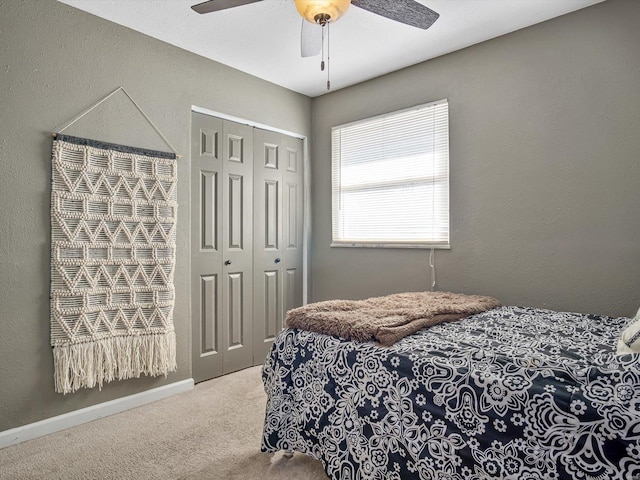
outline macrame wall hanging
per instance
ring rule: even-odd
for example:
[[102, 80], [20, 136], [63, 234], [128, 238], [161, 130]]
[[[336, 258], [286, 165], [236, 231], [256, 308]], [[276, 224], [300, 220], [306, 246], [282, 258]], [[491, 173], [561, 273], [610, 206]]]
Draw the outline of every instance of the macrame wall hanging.
[[100, 387], [107, 382], [146, 375], [165, 375], [176, 370], [176, 345], [173, 321], [175, 252], [176, 248], [177, 170], [175, 150], [124, 89], [120, 87], [64, 127], [61, 132], [120, 90], [126, 95], [174, 152], [170, 153], [113, 144], [55, 133], [52, 154], [51, 232], [51, 339], [54, 361], [55, 391], [66, 394], [82, 388]]

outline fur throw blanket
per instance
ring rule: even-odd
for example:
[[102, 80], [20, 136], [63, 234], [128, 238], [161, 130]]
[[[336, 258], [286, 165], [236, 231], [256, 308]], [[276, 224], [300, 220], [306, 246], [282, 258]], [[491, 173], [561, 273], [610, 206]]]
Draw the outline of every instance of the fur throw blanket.
[[333, 300], [314, 303], [287, 311], [285, 323], [287, 327], [303, 329], [354, 340], [365, 341], [374, 339], [384, 346], [390, 346], [397, 341], [422, 329], [444, 322], [454, 321], [501, 306], [495, 298], [485, 296], [469, 295], [446, 292], [408, 292], [354, 301], [350, 300]]

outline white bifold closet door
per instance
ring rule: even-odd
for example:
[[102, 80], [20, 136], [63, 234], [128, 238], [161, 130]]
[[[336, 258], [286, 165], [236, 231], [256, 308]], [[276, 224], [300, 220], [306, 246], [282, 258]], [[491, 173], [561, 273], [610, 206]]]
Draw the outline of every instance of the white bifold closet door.
[[192, 112], [192, 205], [191, 218], [192, 250], [192, 361], [194, 380], [201, 381], [262, 363], [282, 325], [286, 310], [302, 304], [303, 167], [302, 140], [202, 114]]

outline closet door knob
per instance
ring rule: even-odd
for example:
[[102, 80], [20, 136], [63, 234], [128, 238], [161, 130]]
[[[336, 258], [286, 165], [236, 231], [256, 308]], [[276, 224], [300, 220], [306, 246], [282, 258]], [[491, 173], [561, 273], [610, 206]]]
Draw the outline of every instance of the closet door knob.
[[224, 265], [230, 265], [231, 263], [231, 261], [230, 260], [226, 260], [224, 263]]
[[275, 261], [276, 264], [281, 262], [281, 259], [280, 258], [276, 258]]

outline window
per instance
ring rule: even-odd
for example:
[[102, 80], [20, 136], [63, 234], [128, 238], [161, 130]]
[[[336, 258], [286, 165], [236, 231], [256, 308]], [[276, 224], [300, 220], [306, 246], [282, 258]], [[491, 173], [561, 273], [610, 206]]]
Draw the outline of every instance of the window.
[[449, 157], [448, 134], [448, 104], [447, 99], [339, 126], [332, 128], [332, 246], [395, 247], [449, 248]]

